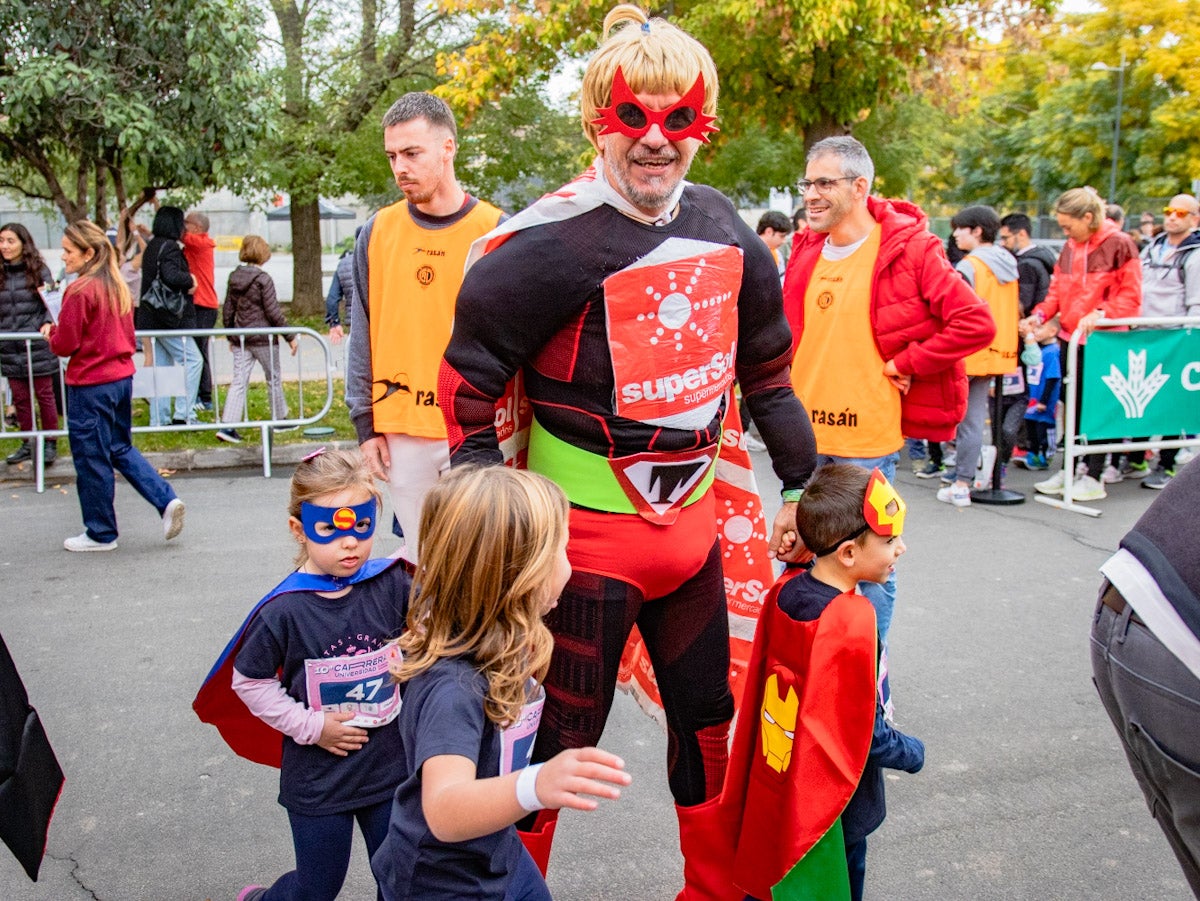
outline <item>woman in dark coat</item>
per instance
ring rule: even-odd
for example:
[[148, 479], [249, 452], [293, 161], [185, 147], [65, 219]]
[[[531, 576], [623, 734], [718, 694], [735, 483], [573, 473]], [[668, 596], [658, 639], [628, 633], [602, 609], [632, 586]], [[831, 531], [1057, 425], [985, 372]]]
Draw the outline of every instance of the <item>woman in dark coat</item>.
[[[159, 330], [192, 329], [196, 328], [195, 311], [190, 296], [195, 284], [184, 257], [180, 243], [184, 229], [184, 211], [177, 207], [163, 206], [156, 213], [152, 227], [152, 237], [145, 249], [142, 259], [141, 302], [138, 306], [136, 322], [138, 330]], [[155, 367], [182, 366], [185, 371], [185, 394], [175, 397], [173, 415], [170, 397], [157, 396], [151, 404], [151, 425], [185, 424], [193, 418], [193, 406], [197, 398], [202, 362], [196, 343], [190, 338], [159, 337], [154, 339], [154, 363]], [[166, 311], [149, 305], [144, 299], [156, 278], [168, 288], [189, 294], [183, 315], [178, 318]]]
[[[238, 256], [241, 264], [230, 274], [224, 303], [222, 324], [225, 329], [256, 329], [287, 326], [287, 322], [279, 306], [273, 279], [261, 267], [271, 256], [268, 244], [260, 235], [246, 235]], [[234, 423], [249, 417], [246, 407], [246, 393], [255, 360], [259, 363], [267, 379], [272, 419], [283, 420], [289, 417], [288, 407], [282, 388], [279, 347], [277, 336], [253, 335], [228, 338], [233, 359], [233, 373], [222, 417], [223, 423]], [[216, 438], [231, 443], [239, 443], [243, 438], [234, 427], [219, 429]], [[294, 357], [297, 350], [297, 336], [284, 335]], [[292, 426], [276, 428], [290, 431]]]
[[[10, 223], [0, 227], [0, 332], [37, 332], [51, 318], [39, 289], [52, 287], [53, 279], [28, 230], [20, 224]], [[42, 430], [56, 430], [59, 426], [55, 397], [55, 377], [60, 363], [45, 341], [35, 340], [28, 343], [15, 341], [0, 342], [0, 374], [8, 380], [20, 431], [34, 430], [33, 404], [36, 399]], [[17, 450], [6, 457], [6, 464], [18, 463], [32, 458], [33, 448], [32, 440], [26, 439]], [[46, 464], [53, 463], [57, 455], [57, 440], [50, 440], [45, 443], [44, 458]]]

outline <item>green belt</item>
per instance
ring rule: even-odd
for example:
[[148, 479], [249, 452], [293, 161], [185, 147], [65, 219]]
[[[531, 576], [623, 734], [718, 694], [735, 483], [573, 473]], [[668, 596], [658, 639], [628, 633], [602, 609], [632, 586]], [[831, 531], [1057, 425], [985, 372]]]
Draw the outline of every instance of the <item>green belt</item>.
[[[617, 513], [638, 514], [638, 510], [626, 494], [615, 474], [608, 458], [581, 449], [554, 436], [534, 419], [531, 427], [527, 468], [550, 478], [562, 488], [572, 504], [595, 510]], [[715, 459], [682, 505], [689, 506], [702, 498], [714, 481], [716, 470]], [[664, 454], [664, 460], [679, 454]]]

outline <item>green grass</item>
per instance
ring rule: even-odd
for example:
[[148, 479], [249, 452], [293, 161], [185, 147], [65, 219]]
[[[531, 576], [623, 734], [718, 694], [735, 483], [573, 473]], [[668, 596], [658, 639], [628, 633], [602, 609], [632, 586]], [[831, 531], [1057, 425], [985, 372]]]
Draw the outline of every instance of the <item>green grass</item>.
[[[317, 425], [336, 429], [326, 440], [355, 440], [356, 436], [344, 399], [344, 384], [342, 379], [335, 379], [332, 407], [321, 420], [290, 432], [276, 433], [273, 444], [289, 444], [311, 442], [303, 433], [305, 428]], [[224, 445], [215, 436], [215, 430], [134, 434], [134, 443], [140, 450], [156, 452], [206, 448]], [[301, 409], [297, 383], [283, 383], [292, 418], [302, 418], [316, 414], [324, 402], [324, 382], [317, 379], [306, 382], [304, 404]], [[250, 383], [247, 391], [250, 419], [269, 419], [269, 403], [266, 383]], [[149, 425], [149, 403], [144, 399], [135, 399], [133, 403], [133, 426]], [[244, 428], [240, 430], [246, 445], [253, 446], [261, 443], [261, 431], [256, 428]], [[17, 439], [0, 442], [4, 456], [19, 445]], [[199, 418], [201, 422], [215, 423], [214, 413], [203, 413]], [[223, 402], [228, 387], [220, 384], [219, 397]], [[70, 454], [67, 444], [64, 440], [60, 445], [60, 452]]]

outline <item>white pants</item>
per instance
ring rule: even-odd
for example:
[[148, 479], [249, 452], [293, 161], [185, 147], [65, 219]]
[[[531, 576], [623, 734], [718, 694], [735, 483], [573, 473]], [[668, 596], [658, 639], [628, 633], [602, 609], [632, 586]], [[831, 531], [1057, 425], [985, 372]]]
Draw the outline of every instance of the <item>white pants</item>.
[[419, 547], [419, 526], [422, 503], [427, 492], [450, 467], [449, 447], [446, 439], [431, 439], [399, 434], [385, 434], [391, 464], [388, 471], [388, 487], [393, 509], [404, 535], [405, 545], [401, 553], [409, 561], [416, 563]]

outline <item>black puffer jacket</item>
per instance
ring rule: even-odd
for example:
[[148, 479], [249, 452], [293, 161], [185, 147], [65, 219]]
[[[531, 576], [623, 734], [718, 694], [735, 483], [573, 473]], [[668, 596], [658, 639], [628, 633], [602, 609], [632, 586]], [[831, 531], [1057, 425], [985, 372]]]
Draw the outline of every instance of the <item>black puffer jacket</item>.
[[[37, 290], [37, 285], [31, 285], [24, 262], [13, 265], [4, 262], [4, 283], [0, 291], [0, 332], [37, 332], [44, 323], [50, 322], [51, 318]], [[7, 378], [28, 378], [31, 367], [33, 376], [52, 375], [59, 367], [58, 359], [50, 350], [47, 342], [38, 340], [31, 343], [32, 367], [26, 353], [26, 343], [14, 341], [0, 342], [0, 374]], [[48, 286], [52, 283], [51, 271], [43, 265], [41, 283]]]
[[182, 319], [176, 319], [166, 312], [152, 308], [144, 302], [139, 304], [136, 319], [137, 329], [180, 329], [195, 328], [195, 306], [190, 302], [193, 280], [180, 244], [184, 228], [184, 214], [180, 208], [164, 206], [156, 214], [152, 228], [153, 235], [143, 254], [141, 293], [143, 299], [156, 276], [168, 287], [188, 293], [189, 299]]
[[[223, 328], [253, 328], [282, 327], [288, 324], [278, 302], [274, 283], [270, 275], [257, 266], [242, 263], [229, 276], [222, 317]], [[246, 336], [245, 341], [246, 346], [265, 346], [273, 340], [271, 336]], [[229, 340], [231, 345], [239, 345], [243, 338], [231, 336]], [[285, 340], [290, 342], [295, 335], [285, 335]]]

